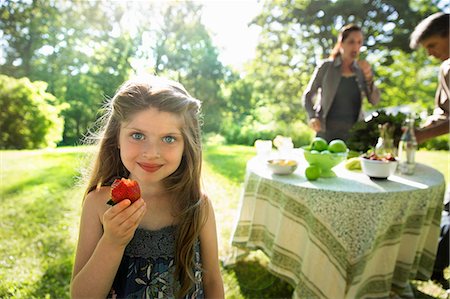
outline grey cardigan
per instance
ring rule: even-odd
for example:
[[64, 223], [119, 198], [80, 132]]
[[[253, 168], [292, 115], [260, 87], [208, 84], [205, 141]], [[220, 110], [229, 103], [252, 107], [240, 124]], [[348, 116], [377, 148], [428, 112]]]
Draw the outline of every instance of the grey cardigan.
[[[332, 104], [334, 98], [341, 78], [342, 77], [341, 68], [342, 61], [339, 55], [335, 60], [327, 59], [317, 66], [302, 97], [302, 101], [310, 119], [313, 118], [318, 118], [321, 122], [322, 130], [326, 132], [326, 117]], [[373, 105], [377, 104], [380, 99], [380, 92], [373, 82], [369, 83], [366, 82], [362, 71], [355, 60], [352, 65], [352, 68], [356, 75], [356, 79], [361, 93], [361, 98], [367, 98], [369, 102]], [[362, 107], [359, 114], [359, 120], [363, 119]], [[317, 96], [317, 100], [313, 103], [313, 99]]]

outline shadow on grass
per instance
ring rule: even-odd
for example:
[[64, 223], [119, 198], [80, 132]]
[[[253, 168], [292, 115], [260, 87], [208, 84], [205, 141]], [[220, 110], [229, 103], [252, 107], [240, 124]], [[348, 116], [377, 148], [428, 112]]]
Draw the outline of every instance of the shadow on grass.
[[72, 259], [73, 253], [73, 248], [66, 246], [63, 251], [61, 245], [60, 245], [58, 258], [50, 262], [45, 268], [45, 272], [39, 281], [34, 284], [34, 289], [31, 294], [31, 298], [57, 298], [61, 299], [70, 298], [70, 283], [73, 263]]
[[[43, 158], [35, 162], [40, 167], [34, 167], [32, 171], [16, 178], [13, 184], [2, 187], [2, 195], [10, 212], [4, 213], [2, 221], [6, 224], [0, 232], [7, 236], [14, 235], [18, 248], [14, 248], [14, 257], [22, 262], [15, 266], [25, 271], [30, 270], [29, 277], [21, 277], [22, 281], [8, 275], [6, 269], [3, 273], [7, 278], [0, 282], [0, 290], [6, 286], [10, 286], [6, 290], [0, 293], [0, 297], [5, 298], [15, 297], [20, 298], [69, 298], [69, 289], [75, 248], [71, 240], [68, 228], [72, 225], [72, 210], [75, 179], [78, 153], [65, 153]], [[26, 196], [29, 201], [18, 201], [15, 205], [5, 201]], [[22, 168], [34, 162], [32, 159], [23, 159], [18, 162]], [[27, 262], [31, 260], [34, 267], [39, 267], [39, 269], [31, 269]]]
[[58, 189], [62, 187], [64, 188], [73, 186], [75, 182], [75, 177], [78, 173], [74, 167], [75, 163], [69, 163], [76, 160], [79, 156], [77, 153], [65, 153], [60, 156], [50, 157], [50, 162], [46, 166], [41, 168], [38, 170], [33, 170], [33, 172], [4, 188], [2, 192], [3, 198], [7, 198], [16, 194], [19, 194], [30, 188], [30, 186], [36, 186], [45, 184], [48, 187], [54, 187]]
[[226, 271], [231, 271], [235, 273], [242, 295], [246, 298], [292, 298], [293, 287], [284, 281], [270, 273], [261, 263], [255, 260], [244, 260], [236, 262], [233, 266], [226, 267]]
[[417, 299], [434, 299], [436, 298], [427, 294], [423, 293], [417, 289], [413, 286], [412, 287], [414, 295], [414, 298]]

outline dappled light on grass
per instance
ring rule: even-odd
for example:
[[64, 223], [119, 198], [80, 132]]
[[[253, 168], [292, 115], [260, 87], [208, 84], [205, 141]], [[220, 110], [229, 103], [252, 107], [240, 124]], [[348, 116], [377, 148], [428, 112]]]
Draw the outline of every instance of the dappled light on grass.
[[77, 165], [81, 154], [74, 152], [47, 154], [42, 151], [7, 151], [2, 153], [3, 158], [0, 209], [0, 216], [2, 223], [0, 230], [0, 254], [1, 258], [0, 285], [0, 298], [7, 298], [68, 298], [76, 234], [81, 203], [81, 189], [74, 187], [76, 173], [73, 167]]
[[255, 251], [235, 264], [224, 269], [224, 273], [227, 275], [233, 275], [235, 282], [239, 287], [240, 291], [245, 298], [292, 298], [293, 288], [288, 283], [275, 276], [268, 271], [266, 267], [267, 265], [267, 258], [261, 251]]
[[[414, 294], [416, 299], [429, 299], [436, 298], [449, 299], [450, 297], [450, 293], [448, 293], [435, 283], [431, 281], [412, 281], [411, 283], [413, 287]], [[450, 277], [447, 278], [450, 279]]]

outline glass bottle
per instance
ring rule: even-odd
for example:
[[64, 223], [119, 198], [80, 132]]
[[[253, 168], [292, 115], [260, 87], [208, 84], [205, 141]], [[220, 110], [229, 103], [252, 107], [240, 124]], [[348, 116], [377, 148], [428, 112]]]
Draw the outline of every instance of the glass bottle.
[[378, 126], [379, 130], [379, 134], [380, 134], [376, 145], [375, 146], [375, 154], [379, 157], [386, 157], [390, 156], [394, 157], [396, 153], [396, 150], [394, 146], [393, 134], [394, 132], [394, 127], [392, 126], [388, 123], [383, 123], [385, 124], [379, 124]]
[[410, 113], [405, 120], [405, 125], [402, 129], [403, 131], [399, 144], [398, 152], [399, 162], [399, 167], [400, 173], [410, 175], [414, 173], [415, 167], [415, 155], [417, 148], [417, 143], [414, 131], [414, 118]]

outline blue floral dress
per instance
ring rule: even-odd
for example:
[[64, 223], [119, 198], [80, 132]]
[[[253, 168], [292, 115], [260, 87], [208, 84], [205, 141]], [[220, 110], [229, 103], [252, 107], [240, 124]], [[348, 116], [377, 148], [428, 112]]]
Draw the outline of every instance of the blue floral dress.
[[[127, 246], [108, 298], [175, 298], [176, 293], [179, 288], [179, 282], [175, 280], [174, 274], [175, 268], [174, 262], [176, 226], [168, 226], [156, 231], [151, 231], [138, 228], [133, 238]], [[203, 298], [204, 296], [202, 281], [200, 250], [199, 242], [196, 242], [195, 249], [195, 284], [189, 293], [183, 298]]]

